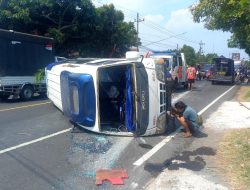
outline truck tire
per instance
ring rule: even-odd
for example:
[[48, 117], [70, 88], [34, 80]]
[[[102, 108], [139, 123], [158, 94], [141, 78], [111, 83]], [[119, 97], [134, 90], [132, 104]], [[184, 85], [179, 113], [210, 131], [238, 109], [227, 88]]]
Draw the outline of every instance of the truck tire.
[[23, 100], [29, 100], [33, 97], [34, 91], [33, 87], [30, 85], [25, 85], [22, 89], [20, 93], [20, 98]]

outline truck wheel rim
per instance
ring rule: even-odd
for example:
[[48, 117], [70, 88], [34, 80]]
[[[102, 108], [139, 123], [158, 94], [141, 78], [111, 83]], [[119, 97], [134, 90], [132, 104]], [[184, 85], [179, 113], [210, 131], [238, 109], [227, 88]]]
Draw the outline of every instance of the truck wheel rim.
[[26, 98], [30, 98], [32, 95], [32, 91], [29, 89], [25, 89], [24, 92], [24, 94]]

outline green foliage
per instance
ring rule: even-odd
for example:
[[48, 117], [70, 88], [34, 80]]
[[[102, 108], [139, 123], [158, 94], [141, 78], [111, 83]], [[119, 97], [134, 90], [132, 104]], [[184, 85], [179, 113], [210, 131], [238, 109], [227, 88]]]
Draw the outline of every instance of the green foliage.
[[196, 61], [196, 57], [194, 48], [190, 46], [184, 45], [183, 46], [180, 51], [185, 54], [186, 61], [188, 65], [196, 66], [195, 65]]
[[246, 67], [250, 67], [250, 61], [245, 61], [244, 64]]
[[199, 52], [198, 52], [195, 54], [196, 58], [196, 64], [200, 64], [207, 63], [206, 56], [202, 54]]
[[44, 80], [45, 74], [45, 69], [41, 69], [37, 70], [37, 72], [35, 74], [35, 79], [37, 83], [42, 82], [40, 81]]
[[213, 58], [220, 57], [215, 53], [209, 53], [205, 55], [201, 54], [199, 53], [201, 52], [197, 52], [196, 55], [196, 63], [199, 64], [212, 64], [212, 63]]
[[134, 46], [138, 44], [136, 36], [136, 31], [133, 23], [124, 22], [124, 16], [122, 12], [115, 9], [113, 5], [105, 5], [101, 7], [95, 8], [91, 0], [20, 0], [0, 0], [0, 26], [4, 29], [11, 29], [17, 31], [53, 37], [55, 40], [55, 50], [57, 55], [68, 56], [70, 53], [77, 52], [82, 56], [101, 57], [107, 57], [112, 55], [117, 57], [125, 54], [125, 53], [130, 46]]
[[211, 30], [219, 30], [228, 31], [232, 33], [231, 39], [229, 39], [228, 44], [229, 47], [235, 47], [245, 49], [246, 53], [250, 55], [250, 1], [248, 0], [199, 0], [199, 3], [190, 8], [193, 15], [194, 22], [205, 22], [205, 27]]
[[200, 54], [200, 52], [195, 52], [194, 48], [190, 46], [186, 45], [183, 45], [183, 46], [180, 51], [184, 53], [185, 55], [186, 61], [188, 65], [196, 66], [198, 64], [203, 64], [207, 63], [212, 64], [212, 59], [218, 57], [220, 57], [215, 53], [209, 53], [206, 55]]
[[214, 58], [220, 57], [216, 54], [214, 53], [210, 53], [206, 55], [206, 62], [210, 64], [212, 64], [213, 57]]

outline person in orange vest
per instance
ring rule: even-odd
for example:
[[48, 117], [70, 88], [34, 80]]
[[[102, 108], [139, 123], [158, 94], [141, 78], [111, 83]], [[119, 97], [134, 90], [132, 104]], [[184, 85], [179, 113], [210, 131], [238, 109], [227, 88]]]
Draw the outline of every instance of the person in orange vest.
[[189, 65], [186, 72], [187, 76], [188, 84], [188, 89], [191, 90], [192, 90], [192, 86], [194, 85], [192, 85], [195, 81], [196, 74], [196, 70], [194, 66], [193, 65]]

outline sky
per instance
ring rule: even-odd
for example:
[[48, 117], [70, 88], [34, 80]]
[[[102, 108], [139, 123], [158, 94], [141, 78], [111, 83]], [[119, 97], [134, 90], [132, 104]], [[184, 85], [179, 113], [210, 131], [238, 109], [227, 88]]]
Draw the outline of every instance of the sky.
[[197, 53], [201, 46], [204, 54], [215, 53], [231, 58], [232, 53], [240, 53], [241, 58], [249, 59], [249, 57], [244, 50], [233, 48], [228, 48], [227, 41], [231, 35], [229, 32], [215, 31], [208, 30], [204, 28], [204, 23], [194, 23], [189, 8], [192, 5], [198, 1], [196, 0], [128, 0], [91, 0], [97, 7], [106, 4], [113, 3], [116, 9], [120, 10], [124, 13], [126, 21], [135, 21], [138, 12], [139, 14], [139, 18], [144, 21], [139, 22], [139, 36], [144, 47], [155, 50], [164, 50], [180, 48], [185, 44], [193, 47]]

